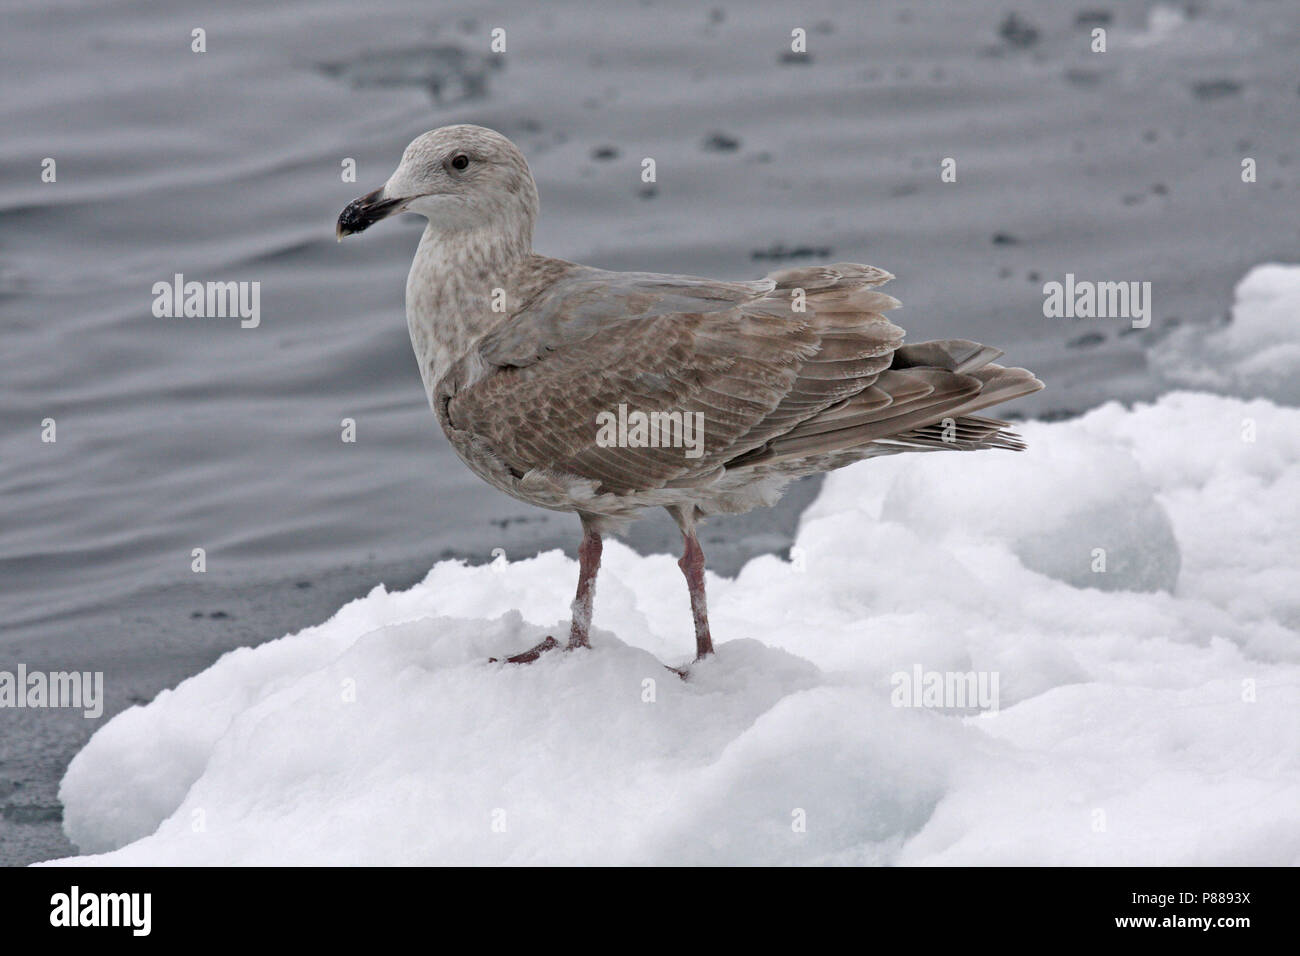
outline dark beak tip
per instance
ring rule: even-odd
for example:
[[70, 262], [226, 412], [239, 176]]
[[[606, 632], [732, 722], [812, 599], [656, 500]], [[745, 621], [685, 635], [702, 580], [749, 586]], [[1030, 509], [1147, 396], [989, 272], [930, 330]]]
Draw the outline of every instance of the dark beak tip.
[[363, 232], [370, 226], [391, 214], [400, 201], [380, 198], [381, 190], [376, 190], [349, 203], [340, 214], [336, 226], [336, 235], [339, 240], [347, 236]]
[[356, 217], [350, 214], [350, 207], [339, 216], [336, 225], [336, 237], [340, 240], [363, 230], [366, 226], [357, 221]]

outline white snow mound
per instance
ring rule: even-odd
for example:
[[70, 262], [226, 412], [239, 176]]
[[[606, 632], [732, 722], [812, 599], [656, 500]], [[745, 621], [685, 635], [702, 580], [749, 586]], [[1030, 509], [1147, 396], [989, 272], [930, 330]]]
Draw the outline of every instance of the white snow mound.
[[1237, 285], [1230, 323], [1218, 327], [1186, 326], [1177, 329], [1151, 352], [1152, 369], [1175, 385], [1247, 397], [1264, 397], [1289, 405], [1300, 405], [1300, 265], [1267, 264], [1255, 267]]
[[[88, 856], [61, 862], [116, 864], [404, 864], [503, 863], [1300, 864], [1300, 534], [1300, 409], [1206, 394], [1176, 393], [1130, 411], [1111, 404], [1073, 421], [1025, 426], [1029, 452], [938, 453], [869, 461], [833, 474], [803, 521], [790, 560], [760, 556], [734, 580], [709, 576], [712, 622], [720, 653], [682, 681], [660, 662], [681, 663], [692, 646], [687, 595], [673, 556], [642, 557], [610, 541], [598, 586], [593, 651], [549, 654], [528, 667], [487, 663], [553, 634], [562, 638], [577, 565], [557, 552], [495, 568], [443, 561], [409, 592], [372, 591], [318, 627], [226, 655], [206, 671], [109, 721], [72, 762], [61, 788], [67, 834]], [[899, 696], [915, 672], [996, 678], [997, 701], [911, 700]]]

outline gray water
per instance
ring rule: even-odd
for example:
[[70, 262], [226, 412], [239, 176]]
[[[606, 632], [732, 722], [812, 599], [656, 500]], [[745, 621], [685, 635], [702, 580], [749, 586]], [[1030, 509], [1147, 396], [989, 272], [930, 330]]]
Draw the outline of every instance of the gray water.
[[[1074, 413], [1108, 399], [1150, 398], [1160, 387], [1146, 372], [1145, 350], [1175, 323], [1218, 321], [1237, 278], [1258, 261], [1295, 259], [1300, 9], [1284, 0], [1197, 2], [1193, 8], [1143, 2], [789, 3], [445, 4], [402, 0], [227, 4], [122, 2], [25, 4], [4, 0], [0, 52], [0, 502], [0, 669], [105, 671], [109, 715], [175, 684], [226, 651], [317, 622], [378, 583], [406, 587], [444, 556], [483, 561], [499, 546], [512, 558], [576, 544], [573, 518], [529, 509], [481, 484], [454, 458], [429, 413], [406, 337], [402, 288], [421, 223], [401, 218], [338, 246], [332, 224], [345, 202], [383, 183], [413, 136], [444, 123], [479, 122], [513, 137], [529, 158], [542, 194], [539, 251], [604, 267], [750, 278], [796, 262], [863, 260], [891, 270], [909, 337], [965, 336], [1000, 345], [1050, 386], [1015, 409], [1025, 416]], [[0, 863], [23, 863], [72, 851], [59, 831], [58, 777], [98, 722], [63, 711], [0, 711]], [[1044, 319], [1041, 283], [1071, 272], [1085, 279], [1152, 281], [1157, 303], [1151, 329]], [[261, 321], [154, 318], [152, 285], [179, 272], [189, 280], [261, 282]], [[707, 527], [712, 567], [731, 573], [755, 552], [784, 549], [816, 482], [796, 487], [779, 509]], [[631, 538], [643, 551], [675, 548], [668, 522], [646, 522]], [[1089, 52], [1089, 29], [1103, 23], [1110, 32], [1108, 53]], [[1241, 157], [1258, 159], [1259, 183], [1240, 182]], [[808, 54], [789, 53], [792, 28], [807, 30]], [[940, 183], [941, 158], [957, 159], [957, 183]], [[492, 28], [506, 29], [506, 53], [488, 51]], [[653, 189], [639, 179], [644, 156], [658, 165]], [[191, 549], [206, 549], [207, 573], [191, 571]], [[357, 442], [340, 441], [341, 419], [356, 420]], [[191, 52], [193, 28], [206, 29], [207, 53]], [[43, 158], [56, 159], [57, 181], [41, 182]], [[357, 182], [341, 181], [343, 159], [356, 159]], [[57, 442], [40, 440], [45, 418], [56, 420]]]

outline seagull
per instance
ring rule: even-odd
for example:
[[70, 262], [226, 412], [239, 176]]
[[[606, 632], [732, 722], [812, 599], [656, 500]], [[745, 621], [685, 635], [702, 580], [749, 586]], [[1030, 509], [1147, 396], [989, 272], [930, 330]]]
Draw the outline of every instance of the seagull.
[[[843, 263], [783, 269], [751, 281], [723, 281], [684, 275], [607, 271], [537, 254], [531, 244], [540, 203], [534, 179], [520, 149], [496, 130], [457, 124], [427, 132], [410, 143], [386, 184], [346, 205], [336, 224], [340, 240], [399, 212], [412, 212], [428, 219], [406, 282], [406, 312], [410, 338], [432, 411], [461, 461], [488, 484], [530, 505], [578, 514], [583, 532], [567, 649], [587, 648], [603, 535], [619, 533], [647, 508], [665, 508], [684, 538], [681, 561], [693, 615], [697, 663], [713, 653], [705, 593], [705, 559], [695, 529], [704, 518], [772, 505], [792, 480], [874, 457], [920, 451], [1024, 449], [1006, 422], [973, 413], [1043, 388], [1032, 372], [993, 364], [1002, 351], [962, 338], [903, 344], [904, 331], [883, 316], [901, 303], [876, 289], [894, 276], [870, 265]], [[561, 645], [551, 637], [506, 661], [524, 664]]]

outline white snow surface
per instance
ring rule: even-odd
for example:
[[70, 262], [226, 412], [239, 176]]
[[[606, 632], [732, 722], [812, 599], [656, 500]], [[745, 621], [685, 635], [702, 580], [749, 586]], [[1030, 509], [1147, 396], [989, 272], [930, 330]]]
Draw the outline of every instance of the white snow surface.
[[1267, 397], [1291, 405], [1300, 405], [1300, 294], [1297, 290], [1300, 265], [1269, 264], [1256, 267], [1238, 283], [1230, 322], [1212, 328], [1193, 324], [1178, 328], [1152, 355], [1154, 370], [1176, 385], [1224, 393]]
[[[392, 594], [380, 586], [317, 627], [226, 655], [205, 671], [107, 723], [72, 762], [61, 787], [66, 833], [88, 855], [57, 862], [84, 864], [768, 864], [1300, 864], [1300, 414], [1296, 394], [1300, 268], [1257, 268], [1240, 284], [1234, 320], [1200, 359], [1220, 377], [1199, 387], [1267, 398], [1179, 391], [1129, 410], [1111, 403], [1070, 422], [1026, 424], [1029, 452], [936, 453], [868, 461], [832, 474], [802, 521], [790, 559], [757, 557], [734, 579], [708, 578], [716, 655], [681, 680], [660, 662], [683, 663], [693, 645], [686, 590], [673, 556], [642, 557], [610, 540], [598, 585], [592, 651], [549, 654], [528, 667], [486, 662], [565, 633], [577, 564], [557, 552], [494, 567], [442, 561], [413, 589]], [[997, 710], [897, 706], [895, 675], [922, 671], [998, 675]], [[1186, 351], [1163, 356], [1189, 376]]]

